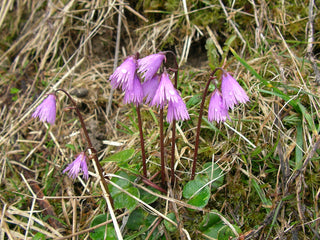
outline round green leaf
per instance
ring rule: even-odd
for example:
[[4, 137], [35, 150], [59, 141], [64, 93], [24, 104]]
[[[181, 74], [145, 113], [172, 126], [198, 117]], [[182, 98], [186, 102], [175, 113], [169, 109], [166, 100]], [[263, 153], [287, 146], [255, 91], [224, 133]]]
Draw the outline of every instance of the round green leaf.
[[208, 183], [209, 179], [207, 175], [205, 174], [198, 174], [197, 176], [196, 174], [195, 180], [202, 181]]
[[[200, 231], [205, 231], [207, 229], [220, 221], [221, 221], [221, 220], [220, 216], [211, 212], [204, 215], [203, 219], [200, 224], [199, 227]], [[217, 210], [213, 210], [213, 212], [218, 212]]]
[[[120, 209], [125, 208], [129, 210], [133, 210], [136, 206], [137, 205], [137, 201], [125, 193], [123, 192], [116, 194], [113, 199], [114, 201], [114, 208], [116, 209]], [[139, 198], [140, 196], [138, 188], [130, 187], [124, 190]]]
[[[113, 177], [112, 177], [111, 181], [115, 183], [119, 186], [124, 189], [128, 189], [126, 188], [130, 187], [130, 182], [127, 180], [125, 180], [130, 178], [129, 177], [127, 173], [123, 171], [119, 171], [115, 174], [117, 175], [122, 177], [123, 178]], [[110, 184], [108, 186], [111, 196], [113, 197], [117, 194], [121, 192], [121, 190], [114, 186]], [[123, 179], [124, 177], [125, 179]]]
[[126, 225], [128, 229], [133, 230], [139, 230], [139, 229], [143, 224], [144, 226], [145, 220], [145, 213], [143, 209], [139, 208], [135, 210], [129, 215], [128, 221]]
[[[224, 226], [219, 230], [218, 235], [218, 240], [229, 240], [231, 236], [232, 237], [236, 237], [235, 233], [226, 225]], [[241, 232], [240, 228], [236, 226], [233, 225], [233, 226], [239, 234]]]
[[[171, 232], [177, 231], [175, 230], [177, 229], [175, 225], [170, 222], [166, 220], [164, 220], [164, 224], [167, 230]], [[169, 213], [167, 216], [167, 217], [175, 222], [177, 222], [176, 218], [174, 213]]]
[[[203, 181], [196, 179], [189, 182], [184, 186], [183, 191], [183, 197], [187, 199], [189, 199], [188, 203], [194, 206], [199, 207], [201, 208], [206, 206], [209, 200], [210, 196], [210, 190], [208, 186], [202, 187], [207, 183]], [[202, 189], [199, 191], [197, 190]]]
[[203, 165], [203, 169], [205, 169], [205, 173], [209, 180], [214, 180], [215, 178], [215, 181], [211, 183], [211, 187], [215, 190], [218, 188], [223, 185], [224, 179], [223, 171], [222, 170], [218, 165], [214, 163], [208, 162]]
[[[116, 234], [112, 224], [108, 224], [107, 227], [107, 232], [105, 232], [106, 230], [106, 226], [102, 226], [90, 232], [90, 235], [91, 239], [96, 240], [104, 239], [109, 240], [117, 239], [116, 238]], [[96, 216], [91, 223], [90, 227], [93, 227], [99, 224], [103, 223], [107, 221], [107, 214], [102, 214], [97, 216]]]
[[203, 232], [203, 234], [207, 235], [209, 237], [216, 239], [218, 239], [219, 230], [224, 226], [224, 223], [221, 221], [218, 222]]

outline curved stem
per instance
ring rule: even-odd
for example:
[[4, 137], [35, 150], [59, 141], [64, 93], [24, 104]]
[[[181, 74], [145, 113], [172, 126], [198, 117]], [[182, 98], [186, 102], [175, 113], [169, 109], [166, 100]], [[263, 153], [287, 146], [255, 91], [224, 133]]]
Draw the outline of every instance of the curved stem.
[[147, 177], [147, 174], [146, 159], [145, 153], [144, 140], [142, 126], [142, 122], [141, 118], [140, 107], [138, 104], [136, 108], [137, 112], [138, 122], [140, 138], [141, 151], [142, 155], [143, 172], [144, 177]]
[[66, 94], [68, 98], [69, 98], [73, 105], [77, 115], [80, 121], [81, 125], [82, 128], [87, 141], [88, 147], [92, 152], [92, 157], [94, 160], [97, 167], [98, 173], [100, 177], [102, 183], [106, 192], [109, 196], [106, 197], [110, 198], [112, 204], [113, 206], [113, 202], [108, 189], [107, 183], [103, 175], [103, 170], [101, 165], [98, 159], [96, 150], [93, 146], [90, 138], [85, 124], [82, 116], [76, 104], [68, 92], [63, 89], [59, 89], [55, 92], [61, 91]]
[[113, 200], [111, 196], [108, 188], [108, 184], [105, 179], [103, 175], [103, 170], [101, 165], [98, 159], [96, 150], [93, 146], [90, 138], [85, 124], [82, 116], [76, 104], [68, 92], [62, 89], [59, 89], [55, 92], [61, 91], [66, 94], [66, 95], [70, 100], [72, 103], [80, 121], [83, 130], [86, 138], [90, 155], [90, 157], [94, 160], [93, 163], [95, 169], [98, 173], [100, 178], [100, 182], [109, 211], [112, 219], [115, 230], [117, 234], [118, 239], [122, 240], [123, 239], [121, 233], [116, 217], [113, 210], [114, 209]]
[[195, 148], [193, 162], [191, 176], [191, 180], [193, 180], [195, 176], [195, 173], [197, 161], [198, 151], [199, 145], [199, 141], [201, 125], [202, 118], [204, 105], [208, 90], [210, 83], [214, 78], [213, 76], [216, 72], [218, 69], [223, 70], [220, 68], [216, 68], [210, 75], [210, 77], [207, 83], [203, 93], [202, 101], [200, 107], [198, 122], [197, 126], [195, 144]]

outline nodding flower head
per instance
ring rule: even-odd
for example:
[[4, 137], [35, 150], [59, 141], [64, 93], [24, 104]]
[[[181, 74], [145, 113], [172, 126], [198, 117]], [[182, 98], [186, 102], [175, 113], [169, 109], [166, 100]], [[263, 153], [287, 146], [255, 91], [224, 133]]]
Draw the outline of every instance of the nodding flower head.
[[180, 97], [178, 92], [174, 87], [169, 77], [167, 72], [166, 71], [161, 74], [161, 77], [159, 85], [156, 91], [150, 106], [154, 106], [155, 105], [161, 108], [162, 108], [169, 102], [178, 102], [178, 100]]
[[114, 72], [110, 77], [109, 80], [111, 81], [111, 85], [113, 88], [117, 88], [122, 85], [122, 90], [132, 89], [135, 75], [136, 75], [137, 63], [135, 56], [130, 56], [125, 59], [125, 60]]
[[139, 73], [143, 73], [142, 77], [147, 81], [151, 79], [158, 71], [161, 65], [166, 58], [164, 53], [160, 52], [160, 53], [150, 55], [138, 60], [138, 71]]
[[144, 82], [142, 84], [143, 94], [145, 98], [146, 96], [145, 102], [146, 104], [150, 104], [158, 88], [160, 79], [160, 75], [156, 74], [151, 79]]
[[225, 104], [226, 107], [232, 109], [236, 104], [240, 103], [244, 103], [250, 100], [246, 93], [236, 80], [229, 74], [230, 73], [225, 72], [222, 74], [221, 93], [222, 91], [223, 100]]
[[215, 121], [219, 123], [219, 122], [223, 122], [226, 121], [227, 117], [230, 121], [229, 113], [228, 115], [228, 110], [224, 102], [220, 92], [217, 88], [212, 94], [209, 105], [208, 114], [208, 119], [210, 122]]
[[190, 118], [188, 113], [187, 108], [180, 95], [177, 102], [173, 102], [169, 101], [168, 105], [167, 118], [167, 122], [170, 123], [174, 120], [178, 120], [176, 121], [182, 120], [182, 121], [186, 120]]
[[143, 92], [139, 77], [136, 74], [133, 81], [133, 86], [131, 90], [129, 89], [128, 88], [125, 92], [124, 101], [125, 104], [131, 103], [135, 103], [133, 104], [137, 105], [141, 103], [142, 103], [143, 99]]
[[35, 118], [39, 117], [40, 121], [45, 122], [47, 122], [53, 125], [55, 123], [56, 115], [56, 96], [53, 94], [49, 94], [43, 101], [36, 109], [34, 113], [32, 115], [33, 118]]
[[85, 152], [81, 152], [74, 161], [67, 166], [67, 168], [62, 172], [64, 173], [68, 171], [69, 171], [68, 173], [69, 177], [74, 179], [78, 176], [80, 172], [83, 172], [83, 178], [87, 180], [89, 175], [88, 173], [88, 169], [86, 161], [86, 157]]

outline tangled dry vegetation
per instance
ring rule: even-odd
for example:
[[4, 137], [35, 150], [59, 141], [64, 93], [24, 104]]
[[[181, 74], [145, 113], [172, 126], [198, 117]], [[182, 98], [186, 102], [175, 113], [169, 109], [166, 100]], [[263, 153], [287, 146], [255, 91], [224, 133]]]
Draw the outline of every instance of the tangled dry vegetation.
[[[129, 211], [121, 209], [115, 211], [123, 239], [213, 239], [212, 234], [201, 230], [205, 213], [214, 210], [224, 216], [224, 224], [231, 224], [242, 230], [234, 235], [240, 239], [320, 239], [320, 216], [319, 207], [320, 184], [319, 143], [319, 59], [320, 28], [319, 5], [314, 5], [314, 0], [252, 1], [191, 0], [149, 1], [60, 1], [2, 0], [0, 8], [0, 46], [1, 86], [0, 93], [1, 169], [0, 173], [1, 239], [88, 239], [97, 227], [91, 228], [93, 219], [100, 214], [108, 213], [94, 169], [90, 167], [90, 181], [86, 182], [79, 178], [73, 181], [61, 172], [85, 146], [78, 122], [65, 97], [58, 94], [56, 124], [52, 126], [33, 120], [30, 115], [46, 94], [62, 87], [70, 92], [81, 109], [101, 161], [122, 150], [135, 149], [135, 155], [126, 166], [111, 162], [104, 163], [104, 170], [110, 176], [120, 170], [130, 173], [131, 166], [141, 167], [139, 160], [139, 139], [134, 108], [123, 104], [121, 91], [115, 91], [109, 108], [109, 100], [112, 93], [108, 79], [113, 70], [125, 57], [138, 51], [144, 56], [162, 50], [171, 50], [177, 54], [180, 66], [178, 86], [187, 105], [192, 120], [178, 124], [177, 157], [176, 175], [179, 182], [165, 195], [159, 193], [156, 201], [148, 206], [140, 202], [135, 209], [147, 209], [155, 218], [146, 228], [130, 229], [127, 225]], [[201, 171], [204, 163], [214, 161], [223, 170], [224, 182], [211, 193], [208, 205], [201, 209], [191, 210], [181, 191], [190, 178], [195, 130], [199, 105], [197, 101], [212, 68], [223, 65], [236, 76], [249, 95], [251, 103], [235, 108], [231, 114], [232, 121], [222, 124], [210, 123], [204, 119], [202, 126], [199, 161], [197, 171]], [[142, 105], [148, 162], [148, 173], [152, 176], [159, 171], [159, 137], [156, 110]], [[179, 230], [170, 229], [166, 215], [173, 211]], [[171, 126], [167, 125], [166, 137], [168, 152], [170, 146]], [[144, 185], [135, 177], [138, 188]], [[161, 179], [157, 176], [152, 180], [157, 183]]]

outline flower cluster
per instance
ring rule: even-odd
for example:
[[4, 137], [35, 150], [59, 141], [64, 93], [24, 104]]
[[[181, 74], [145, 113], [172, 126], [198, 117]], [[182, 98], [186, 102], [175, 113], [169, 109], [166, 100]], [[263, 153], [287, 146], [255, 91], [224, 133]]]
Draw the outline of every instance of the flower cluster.
[[229, 121], [230, 119], [228, 112], [228, 109], [232, 109], [236, 104], [241, 103], [245, 103], [250, 100], [247, 95], [243, 89], [235, 79], [227, 72], [223, 71], [221, 79], [221, 92], [216, 88], [211, 97], [209, 105], [208, 116], [208, 121], [224, 122], [228, 117]]
[[[189, 119], [189, 115], [186, 106], [177, 90], [176, 90], [171, 81], [168, 74], [165, 69], [159, 74], [158, 72], [162, 64], [166, 59], [165, 53], [162, 52], [150, 55], [141, 59], [138, 59], [134, 56], [128, 56], [125, 60], [114, 72], [110, 77], [111, 85], [114, 88], [121, 87], [125, 94], [124, 99], [124, 103], [133, 103], [137, 105], [143, 103], [143, 99], [145, 99], [145, 103], [151, 106], [156, 106], [162, 108], [168, 105], [167, 122], [171, 122], [174, 120], [184, 120]], [[142, 84], [140, 79], [144, 80]]]
[[[138, 106], [143, 103], [163, 109], [167, 107], [167, 122], [170, 123], [175, 120], [186, 120], [190, 118], [185, 104], [178, 91], [172, 83], [169, 74], [163, 64], [166, 60], [166, 52], [159, 53], [150, 55], [141, 59], [136, 56], [128, 56], [125, 60], [115, 71], [110, 77], [110, 80], [112, 88], [121, 88], [124, 92], [124, 103], [132, 103]], [[211, 121], [223, 122], [230, 118], [228, 112], [229, 109], [233, 109], [234, 106], [240, 103], [245, 103], [250, 100], [245, 92], [236, 80], [227, 72], [220, 68], [216, 68], [212, 74], [213, 76], [218, 69], [223, 71], [221, 78], [221, 88], [216, 88], [211, 96], [208, 113], [208, 120]], [[56, 117], [56, 94], [49, 94], [44, 100], [36, 109], [32, 116], [34, 119], [39, 117], [40, 121], [47, 122], [54, 125]], [[72, 163], [70, 163], [62, 173], [68, 173], [69, 177], [75, 179], [82, 171], [84, 179], [88, 179], [88, 173], [87, 158], [85, 152], [81, 152]], [[199, 137], [204, 103], [208, 88], [211, 81], [215, 77], [211, 77], [208, 82], [204, 92], [200, 110], [196, 141], [199, 141]], [[139, 120], [139, 129], [141, 137], [141, 148], [144, 154], [143, 136], [141, 120]], [[196, 160], [198, 151], [195, 152], [192, 174], [192, 180], [195, 174]], [[78, 108], [69, 94], [63, 88], [56, 91], [63, 91], [70, 99], [76, 109]], [[84, 131], [87, 131], [79, 111], [77, 110], [78, 115]], [[161, 150], [161, 166], [164, 170], [164, 154]], [[143, 157], [144, 175], [147, 176], [145, 159]], [[92, 146], [89, 136], [87, 137], [89, 147]], [[163, 149], [163, 136], [160, 145]], [[173, 136], [172, 141], [174, 147], [175, 141]], [[170, 172], [174, 173], [174, 167]], [[162, 177], [164, 183], [165, 178]]]

